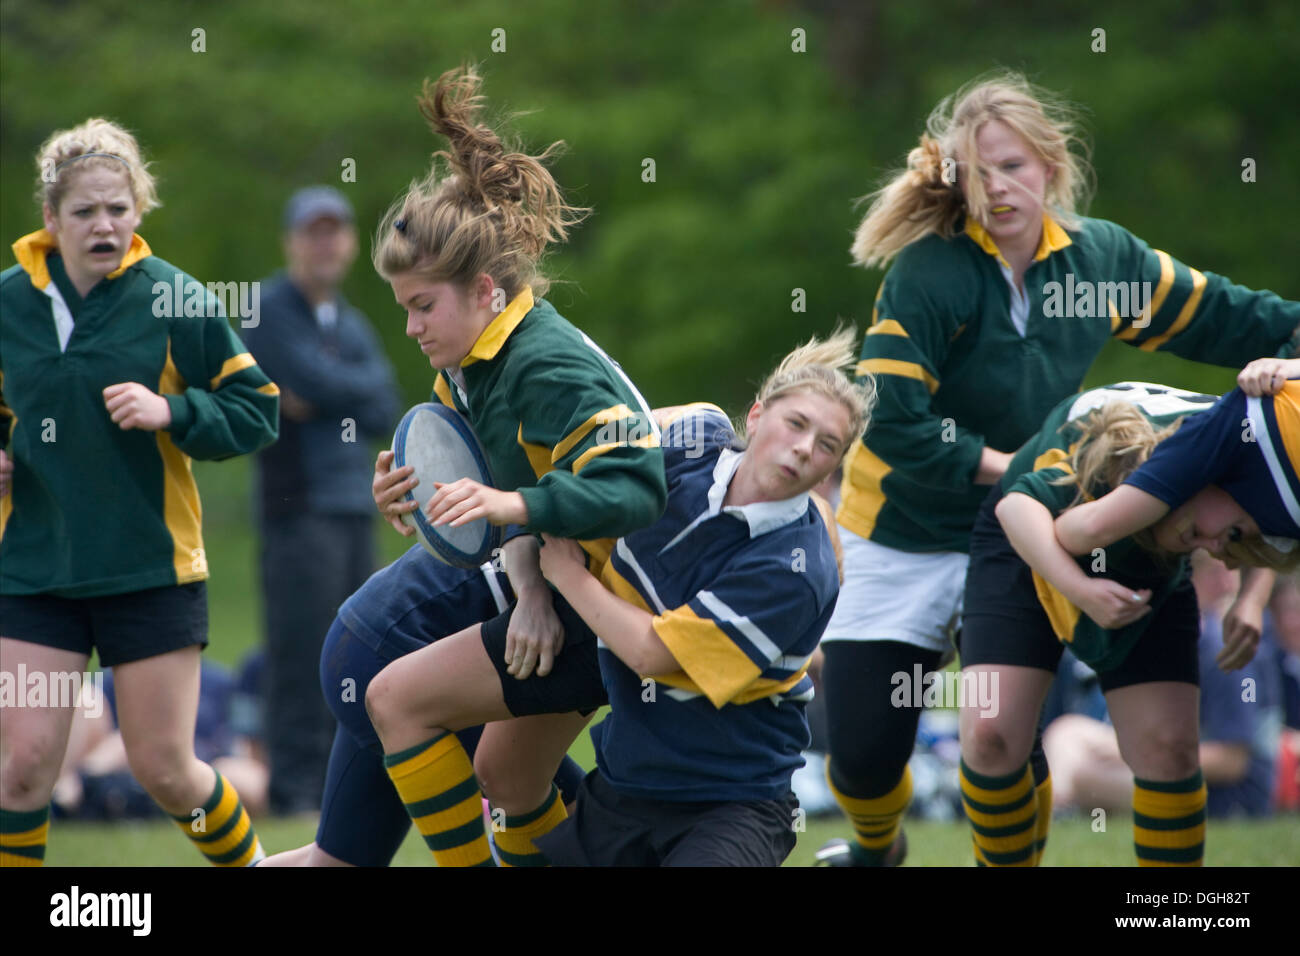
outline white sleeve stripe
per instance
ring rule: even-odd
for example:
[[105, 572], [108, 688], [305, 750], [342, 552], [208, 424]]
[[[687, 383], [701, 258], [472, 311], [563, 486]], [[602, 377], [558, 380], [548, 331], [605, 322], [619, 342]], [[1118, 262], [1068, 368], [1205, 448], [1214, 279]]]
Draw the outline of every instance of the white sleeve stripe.
[[747, 617], [739, 614], [733, 610], [710, 591], [702, 590], [696, 596], [702, 605], [721, 622], [729, 624], [738, 629], [767, 660], [770, 664], [782, 657], [782, 651]]
[[626, 544], [625, 539], [619, 538], [616, 547], [616, 552], [631, 568], [637, 577], [645, 593], [650, 599], [659, 614], [665, 613], [666, 609], [644, 569], [638, 563], [631, 550]]
[[661, 443], [661, 433], [657, 422], [647, 402], [630, 379], [624, 372], [619, 364], [615, 361], [597, 344], [584, 332], [578, 330], [584, 342], [605, 360], [619, 376], [635, 397], [655, 437], [657, 443]]
[[1277, 490], [1293, 522], [1300, 525], [1300, 505], [1291, 488], [1284, 469], [1272, 440], [1259, 397], [1247, 397], [1247, 411], [1254, 435], [1267, 464]]
[[771, 663], [772, 667], [789, 671], [791, 674], [796, 673], [805, 668], [809, 663], [811, 659], [811, 655], [806, 657], [790, 656], [783, 656]]

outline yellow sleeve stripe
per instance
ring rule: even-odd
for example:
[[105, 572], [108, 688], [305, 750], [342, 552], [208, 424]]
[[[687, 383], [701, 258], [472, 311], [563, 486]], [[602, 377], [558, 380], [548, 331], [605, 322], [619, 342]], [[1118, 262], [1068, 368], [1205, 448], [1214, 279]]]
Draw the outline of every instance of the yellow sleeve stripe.
[[215, 390], [224, 379], [242, 370], [257, 365], [251, 353], [245, 352], [227, 359], [224, 363], [219, 373], [210, 380], [210, 389]]
[[649, 605], [639, 591], [618, 572], [611, 561], [607, 561], [602, 568], [600, 576], [602, 584], [614, 595], [638, 608], [654, 614], [654, 610]]
[[271, 382], [259, 387], [257, 391], [264, 394], [276, 396], [280, 394], [280, 391], [275, 383]]
[[434, 386], [434, 392], [441, 402], [446, 406], [455, 409], [455, 405], [453, 399], [450, 386], [442, 374], [438, 374], [435, 379]]
[[1173, 337], [1180, 333], [1191, 321], [1196, 311], [1207, 283], [1204, 274], [1192, 268], [1193, 289], [1175, 321], [1165, 332], [1142, 343], [1139, 347], [1147, 351], [1153, 351]]
[[522, 423], [520, 423], [517, 435], [517, 442], [524, 451], [537, 478], [540, 478], [554, 469], [550, 450], [543, 445], [526, 441], [522, 434]]
[[867, 335], [875, 335], [880, 334], [893, 335], [908, 338], [908, 334], [906, 330], [898, 321], [891, 319], [884, 319], [872, 325], [866, 332]]
[[552, 464], [557, 462], [582, 441], [593, 428], [613, 423], [625, 418], [633, 417], [633, 411], [623, 403], [619, 405], [604, 409], [596, 413], [571, 432], [554, 447], [551, 457]]
[[883, 293], [884, 282], [882, 281], [878, 287], [877, 292], [873, 301], [872, 318], [872, 323], [873, 327], [879, 320], [878, 311], [878, 305]]
[[627, 447], [638, 447], [651, 448], [658, 447], [659, 443], [657, 436], [650, 434], [631, 442], [617, 442], [600, 445], [589, 449], [575, 460], [572, 467], [572, 473], [577, 476], [584, 466], [593, 459], [615, 449]]
[[927, 387], [931, 394], [935, 393], [939, 386], [938, 380], [917, 363], [891, 359], [875, 358], [859, 361], [854, 372], [860, 376], [867, 372], [875, 374], [886, 374], [910, 378], [923, 382]]
[[761, 674], [761, 670], [713, 620], [699, 618], [687, 605], [655, 617], [652, 622], [655, 631], [685, 672], [715, 706], [719, 709], [750, 684]]
[[1058, 590], [1034, 570], [1032, 576], [1036, 594], [1052, 626], [1054, 632], [1059, 641], [1066, 643], [1072, 642], [1076, 626], [1081, 612]]
[[1069, 460], [1073, 452], [1073, 448], [1069, 451], [1057, 448], [1053, 448], [1038, 456], [1034, 461], [1033, 470], [1037, 471], [1048, 468], [1056, 468], [1068, 475], [1074, 472]]
[[807, 670], [806, 666], [788, 678], [779, 679], [761, 678], [753, 681], [742, 690], [731, 697], [731, 702], [738, 705], [742, 705], [783, 693], [793, 688], [806, 676]]
[[[1172, 259], [1168, 254], [1160, 250], [1154, 250], [1161, 266], [1161, 276], [1156, 289], [1147, 310], [1143, 316], [1149, 323], [1159, 312], [1172, 288], [1175, 276], [1175, 271]], [[1141, 328], [1130, 326], [1115, 337], [1124, 341], [1130, 341], [1138, 337], [1144, 329], [1149, 326], [1145, 325]]]

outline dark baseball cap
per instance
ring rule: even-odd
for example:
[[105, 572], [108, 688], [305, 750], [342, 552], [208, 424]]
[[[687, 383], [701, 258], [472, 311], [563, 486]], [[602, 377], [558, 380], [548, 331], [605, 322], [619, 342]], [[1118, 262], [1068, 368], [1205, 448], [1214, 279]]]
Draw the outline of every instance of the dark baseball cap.
[[335, 189], [324, 186], [314, 186], [301, 189], [294, 193], [286, 205], [284, 215], [284, 229], [289, 230], [297, 229], [319, 218], [328, 217], [350, 224], [355, 220], [353, 210], [347, 199]]

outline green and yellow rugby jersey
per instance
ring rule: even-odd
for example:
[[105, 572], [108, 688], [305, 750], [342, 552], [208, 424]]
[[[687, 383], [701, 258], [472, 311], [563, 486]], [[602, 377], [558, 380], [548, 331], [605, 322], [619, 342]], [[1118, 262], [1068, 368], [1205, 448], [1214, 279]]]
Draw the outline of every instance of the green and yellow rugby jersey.
[[527, 530], [583, 540], [590, 552], [603, 561], [613, 542], [608, 541], [650, 524], [664, 512], [667, 491], [659, 429], [646, 402], [623, 371], [597, 344], [525, 288], [486, 328], [456, 371], [441, 370], [434, 395], [467, 416], [486, 452], [498, 488], [520, 491], [529, 511]]
[[1011, 453], [1033, 434], [1054, 405], [1075, 392], [1110, 336], [1146, 351], [1168, 351], [1190, 359], [1237, 368], [1261, 356], [1290, 353], [1300, 322], [1300, 303], [1235, 285], [1220, 276], [1191, 269], [1109, 221], [1083, 218], [1077, 229], [1066, 230], [1046, 216], [1041, 244], [1024, 277], [1024, 296], [1013, 296], [1006, 276], [1011, 272], [988, 233], [972, 220], [951, 241], [932, 235], [904, 247], [882, 282], [858, 368], [875, 376], [880, 398], [864, 441], [858, 442], [846, 460], [838, 520], [847, 529], [884, 545], [906, 551], [969, 551], [969, 530], [987, 489], [972, 484], [984, 446]]
[[[1081, 443], [1080, 421], [1109, 402], [1122, 401], [1133, 404], [1158, 432], [1185, 417], [1212, 410], [1219, 397], [1143, 383], [1122, 383], [1086, 391], [1059, 404], [1048, 416], [1041, 429], [1015, 455], [999, 486], [1004, 494], [1023, 493], [1045, 505], [1055, 517], [1076, 502], [1079, 490], [1076, 482], [1057, 483], [1073, 475], [1071, 460]], [[1187, 576], [1186, 556], [1172, 556], [1164, 561], [1139, 547], [1132, 538], [1125, 538], [1093, 553], [1075, 559], [1088, 576], [1113, 579], [1134, 590], [1150, 588], [1152, 612], [1120, 630], [1104, 630], [1083, 613], [1036, 571], [1032, 574], [1037, 598], [1046, 612], [1058, 639], [1069, 645], [1074, 655], [1099, 672], [1112, 669], [1123, 661], [1175, 587]], [[1091, 498], [1099, 497], [1111, 489], [1103, 487], [1091, 489]]]
[[[11, 493], [0, 500], [0, 593], [90, 597], [196, 582], [209, 576], [201, 533], [201, 509], [190, 458], [220, 459], [254, 451], [276, 439], [279, 394], [229, 327], [221, 304], [198, 281], [152, 254], [144, 239], [136, 234], [119, 268], [91, 289], [84, 300], [68, 303], [59, 287], [60, 265], [49, 260], [56, 243], [43, 229], [18, 240], [13, 247], [18, 264], [0, 274], [0, 445], [14, 462]], [[111, 421], [102, 392], [108, 385], [136, 381], [167, 399], [173, 421], [165, 430], [123, 430]], [[173, 316], [177, 288], [182, 301], [203, 305]]]

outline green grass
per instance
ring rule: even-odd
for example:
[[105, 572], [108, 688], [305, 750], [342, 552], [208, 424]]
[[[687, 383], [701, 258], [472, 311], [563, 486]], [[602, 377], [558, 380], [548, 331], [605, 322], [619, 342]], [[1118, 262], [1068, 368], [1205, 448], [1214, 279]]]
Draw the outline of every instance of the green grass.
[[[52, 866], [202, 866], [202, 859], [172, 823], [88, 824], [54, 822], [46, 862]], [[1300, 827], [1294, 817], [1261, 822], [1211, 822], [1208, 830], [1206, 864], [1212, 866], [1293, 866], [1300, 858]], [[1131, 823], [1125, 817], [1112, 817], [1105, 833], [1093, 833], [1090, 818], [1065, 816], [1054, 821], [1044, 866], [1134, 866]], [[965, 823], [908, 822], [909, 866], [972, 866], [969, 831]], [[255, 824], [267, 851], [276, 852], [306, 844], [314, 838], [315, 823], [313, 819], [263, 820]], [[829, 838], [848, 835], [847, 824], [833, 820], [810, 820], [786, 866], [810, 866], [815, 852]], [[413, 829], [393, 863], [398, 866], [432, 866], [432, 858]]]

